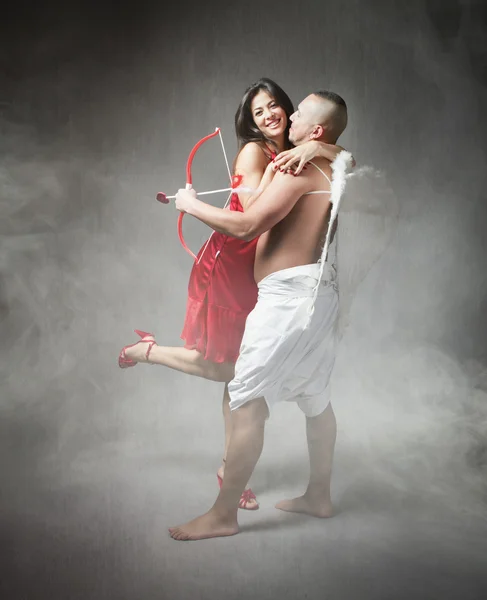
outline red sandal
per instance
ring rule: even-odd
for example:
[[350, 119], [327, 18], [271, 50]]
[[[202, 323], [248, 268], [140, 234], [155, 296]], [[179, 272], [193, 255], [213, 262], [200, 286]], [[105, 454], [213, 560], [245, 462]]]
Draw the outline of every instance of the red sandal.
[[[259, 506], [258, 502], [253, 508], [248, 508], [247, 505], [251, 500], [256, 500], [256, 496], [250, 488], [244, 490], [239, 501], [238, 507], [241, 509], [250, 510], [258, 510]], [[218, 484], [220, 489], [221, 489], [223, 481], [219, 474], [217, 474]]]
[[137, 342], [133, 344], [125, 346], [121, 351], [119, 355], [118, 361], [119, 367], [123, 369], [126, 368], [132, 367], [139, 363], [137, 361], [127, 358], [125, 353], [127, 349], [132, 347], [138, 344], [143, 342], [148, 343], [148, 346], [146, 354], [146, 359], [149, 360], [149, 355], [154, 345], [156, 345], [155, 340], [145, 340], [146, 337], [154, 337], [153, 334], [138, 330], [134, 330], [135, 332], [142, 339]]

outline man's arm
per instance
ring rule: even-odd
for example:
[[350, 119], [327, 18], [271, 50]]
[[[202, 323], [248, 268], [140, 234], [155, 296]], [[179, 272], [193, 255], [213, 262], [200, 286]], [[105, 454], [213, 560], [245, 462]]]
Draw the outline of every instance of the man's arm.
[[[344, 150], [341, 146], [318, 141], [319, 140], [311, 140], [291, 149], [280, 153], [275, 159], [274, 164], [276, 167], [285, 171], [292, 168], [297, 164], [294, 169], [296, 175], [301, 173], [307, 162], [317, 157], [322, 157], [333, 162], [339, 153]], [[353, 159], [353, 166], [355, 166], [355, 160]]]
[[176, 208], [195, 217], [216, 231], [223, 233], [230, 236], [249, 241], [267, 231], [287, 216], [301, 196], [312, 189], [312, 179], [308, 174], [304, 174], [299, 177], [283, 173], [276, 173], [272, 182], [249, 209], [243, 213], [216, 208], [197, 199], [194, 191], [179, 190], [176, 199]]

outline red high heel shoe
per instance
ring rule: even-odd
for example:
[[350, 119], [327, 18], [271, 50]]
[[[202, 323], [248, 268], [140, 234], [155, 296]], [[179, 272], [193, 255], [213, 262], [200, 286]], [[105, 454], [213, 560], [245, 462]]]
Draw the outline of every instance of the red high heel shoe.
[[133, 344], [125, 346], [121, 351], [119, 355], [118, 361], [119, 367], [123, 369], [135, 366], [138, 363], [126, 357], [125, 353], [127, 349], [132, 347], [138, 344], [143, 342], [147, 343], [148, 341], [148, 346], [146, 354], [146, 359], [149, 360], [149, 355], [152, 348], [156, 344], [155, 340], [145, 340], [146, 337], [154, 337], [153, 334], [138, 330], [133, 331], [142, 339], [137, 342]]

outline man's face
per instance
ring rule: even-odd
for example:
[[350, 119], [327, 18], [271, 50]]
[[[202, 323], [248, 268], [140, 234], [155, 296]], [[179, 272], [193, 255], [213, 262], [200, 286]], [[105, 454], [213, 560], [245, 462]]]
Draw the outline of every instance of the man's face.
[[289, 131], [289, 139], [294, 145], [298, 145], [307, 141], [312, 138], [310, 136], [317, 124], [316, 119], [317, 108], [316, 104], [317, 100], [313, 95], [309, 95], [298, 105], [298, 109], [291, 115], [290, 119], [292, 124]]

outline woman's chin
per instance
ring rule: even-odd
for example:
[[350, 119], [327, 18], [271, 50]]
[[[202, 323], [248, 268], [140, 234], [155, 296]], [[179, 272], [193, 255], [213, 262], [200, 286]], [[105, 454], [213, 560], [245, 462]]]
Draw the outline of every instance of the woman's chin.
[[280, 127], [275, 130], [271, 130], [267, 132], [267, 138], [271, 140], [277, 142], [281, 140], [284, 135], [285, 131], [285, 127], [283, 128]]

